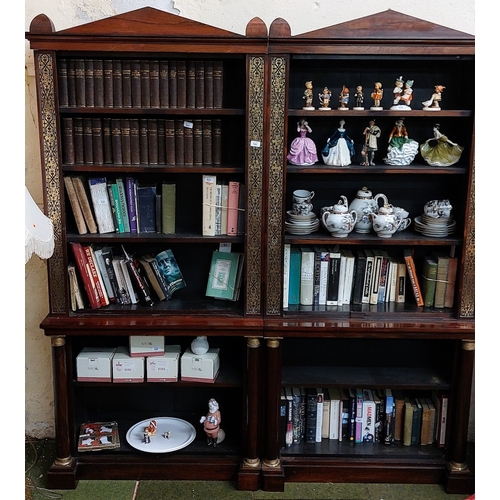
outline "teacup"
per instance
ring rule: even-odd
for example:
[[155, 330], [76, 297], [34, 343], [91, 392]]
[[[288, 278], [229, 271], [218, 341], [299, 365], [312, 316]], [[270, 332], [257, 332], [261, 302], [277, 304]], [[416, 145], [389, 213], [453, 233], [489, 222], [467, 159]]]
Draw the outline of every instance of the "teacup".
[[393, 207], [394, 214], [395, 213], [400, 213], [402, 218], [405, 219], [409, 217], [409, 212], [406, 210], [400, 207]]
[[293, 212], [298, 215], [309, 215], [312, 211], [314, 206], [310, 203], [293, 203]]
[[399, 232], [405, 230], [411, 223], [411, 218], [407, 217], [406, 217], [404, 218], [403, 218], [400, 225], [397, 230]]
[[300, 204], [303, 203], [311, 203], [311, 201], [315, 194], [314, 191], [310, 191], [303, 189], [298, 189], [300, 190], [295, 190], [293, 193], [293, 199], [294, 203]]

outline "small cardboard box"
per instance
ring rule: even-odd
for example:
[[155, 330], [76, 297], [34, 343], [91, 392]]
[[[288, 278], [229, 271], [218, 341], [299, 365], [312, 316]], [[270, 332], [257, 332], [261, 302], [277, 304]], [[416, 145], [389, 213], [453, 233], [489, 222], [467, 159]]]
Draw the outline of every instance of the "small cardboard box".
[[189, 349], [185, 351], [181, 358], [181, 380], [185, 381], [206, 382], [213, 383], [217, 377], [220, 367], [219, 352], [219, 348], [210, 348], [207, 353], [201, 355], [199, 354], [195, 354]]
[[162, 336], [129, 336], [130, 357], [161, 356], [165, 353], [165, 338]]
[[178, 381], [179, 363], [181, 349], [180, 345], [167, 345], [165, 348], [165, 353], [160, 356], [152, 356], [146, 358], [146, 374], [148, 382], [174, 382]]
[[77, 378], [78, 381], [91, 382], [111, 382], [112, 378], [112, 366], [111, 362], [116, 349], [114, 348], [99, 348], [85, 347], [77, 356], [76, 360]]
[[144, 373], [145, 357], [132, 357], [130, 356], [127, 348], [123, 347], [118, 347], [113, 357], [112, 363], [113, 369], [113, 382], [119, 383], [144, 382]]

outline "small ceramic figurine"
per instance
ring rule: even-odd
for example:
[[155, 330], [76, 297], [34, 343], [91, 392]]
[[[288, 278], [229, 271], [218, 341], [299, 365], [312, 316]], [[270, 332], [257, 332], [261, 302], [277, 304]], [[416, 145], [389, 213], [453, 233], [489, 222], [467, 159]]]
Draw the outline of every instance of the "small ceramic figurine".
[[411, 109], [411, 104], [413, 97], [413, 91], [412, 87], [414, 82], [413, 80], [406, 80], [404, 88], [403, 93], [401, 97], [401, 103], [402, 105], [407, 107], [407, 109]]
[[374, 166], [374, 155], [378, 148], [377, 140], [381, 135], [381, 129], [375, 125], [375, 120], [369, 120], [369, 126], [366, 127], [363, 133], [365, 137], [362, 153], [364, 160], [361, 164], [366, 166], [370, 165]]
[[313, 88], [312, 81], [308, 81], [304, 84], [306, 88], [304, 92], [303, 98], [305, 101], [305, 106], [301, 109], [308, 110], [312, 110], [316, 109], [312, 106], [313, 96]]
[[364, 96], [363, 89], [361, 85], [356, 86], [356, 91], [354, 95], [356, 104], [353, 108], [353, 110], [364, 110], [363, 103], [364, 105]]
[[405, 84], [403, 78], [401, 75], [395, 82], [395, 87], [393, 91], [394, 98], [393, 105], [390, 109], [393, 110], [411, 110], [411, 104], [413, 91], [412, 87], [414, 82], [411, 80], [407, 80]]
[[458, 162], [460, 158], [464, 148], [453, 142], [440, 132], [440, 125], [436, 124], [433, 129], [434, 137], [429, 139], [420, 145], [420, 151], [423, 158], [430, 166], [450, 166]]
[[344, 84], [339, 94], [338, 98], [339, 104], [338, 110], [347, 110], [348, 108], [349, 96], [349, 88], [347, 88]]
[[341, 120], [337, 129], [332, 136], [328, 139], [327, 143], [321, 152], [325, 164], [337, 166], [346, 166], [351, 164], [351, 157], [355, 155], [354, 146], [354, 141], [348, 136], [344, 127], [345, 121]]
[[403, 94], [403, 89], [404, 81], [402, 76], [401, 76], [395, 80], [395, 86], [393, 90], [393, 105], [398, 105], [401, 98], [402, 92]]
[[434, 92], [429, 100], [422, 102], [423, 106], [423, 110], [428, 111], [439, 111], [442, 109], [440, 108], [441, 94], [446, 87], [442, 85], [436, 85], [434, 88]]
[[208, 404], [209, 410], [206, 416], [202, 416], [199, 423], [202, 423], [207, 437], [207, 444], [210, 446], [216, 447], [218, 443], [222, 442], [225, 436], [224, 431], [220, 430], [221, 418], [221, 414], [219, 410], [219, 406], [217, 402], [214, 398], [211, 398]]
[[199, 355], [207, 353], [209, 349], [209, 345], [208, 341], [207, 336], [197, 336], [191, 343], [190, 348], [191, 346], [191, 351], [195, 354], [199, 354]]
[[290, 149], [287, 158], [290, 163], [296, 165], [312, 165], [318, 161], [317, 151], [315, 144], [311, 139], [306, 137], [307, 133], [311, 133], [312, 130], [305, 119], [301, 119], [297, 124], [297, 131], [300, 135], [293, 140], [290, 146]]
[[329, 87], [324, 87], [323, 91], [319, 94], [319, 98], [321, 105], [320, 110], [332, 110], [329, 106], [331, 98], [332, 92], [327, 88]]
[[409, 165], [414, 159], [418, 151], [418, 142], [409, 138], [407, 130], [402, 117], [396, 121], [389, 137], [389, 144], [386, 158], [384, 158], [384, 162], [389, 165]]
[[373, 99], [374, 103], [374, 104], [370, 109], [370, 110], [375, 111], [379, 111], [383, 109], [381, 106], [381, 101], [383, 96], [383, 92], [382, 83], [380, 82], [375, 82], [374, 87], [374, 89], [371, 94], [371, 98]]

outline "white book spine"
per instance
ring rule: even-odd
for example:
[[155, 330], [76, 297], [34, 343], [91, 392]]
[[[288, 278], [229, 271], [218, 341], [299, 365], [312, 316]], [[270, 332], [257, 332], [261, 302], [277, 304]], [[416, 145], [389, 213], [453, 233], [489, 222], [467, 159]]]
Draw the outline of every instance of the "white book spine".
[[352, 292], [352, 285], [354, 269], [354, 264], [355, 260], [353, 256], [347, 256], [346, 265], [346, 272], [344, 284], [343, 302], [344, 306], [350, 304]]
[[369, 304], [370, 300], [371, 288], [371, 282], [373, 274], [374, 258], [367, 255], [366, 263], [366, 267], [363, 285], [363, 289], [362, 304]]
[[339, 400], [335, 399], [331, 399], [330, 422], [330, 430], [329, 439], [336, 440], [340, 439], [339, 438]]
[[310, 251], [302, 251], [301, 267], [300, 298], [300, 305], [313, 305], [314, 283], [314, 251]]
[[318, 399], [317, 407], [316, 424], [316, 442], [321, 442], [322, 426], [324, 398], [324, 394], [322, 390], [321, 389], [317, 389]]
[[127, 288], [129, 294], [131, 299], [132, 304], [134, 304], [138, 303], [138, 298], [133, 287], [130, 277], [128, 269], [124, 260], [120, 258], [119, 262], [122, 269], [123, 274]]
[[203, 196], [202, 205], [202, 236], [215, 236], [215, 205], [216, 201], [215, 196], [217, 178], [213, 175], [202, 175], [202, 198]]
[[107, 184], [105, 179], [89, 179], [90, 192], [98, 229], [100, 234], [115, 232], [115, 226], [111, 209], [111, 205], [109, 199]]

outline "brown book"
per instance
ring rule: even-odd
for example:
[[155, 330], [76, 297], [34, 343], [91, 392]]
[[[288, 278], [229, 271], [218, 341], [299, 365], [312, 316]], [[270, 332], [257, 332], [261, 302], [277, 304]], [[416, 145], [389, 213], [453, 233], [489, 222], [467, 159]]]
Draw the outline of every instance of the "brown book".
[[121, 122], [119, 118], [115, 118], [111, 120], [112, 145], [113, 161], [114, 165], [122, 165], [123, 161], [122, 153], [121, 132]]
[[202, 122], [203, 157], [203, 165], [210, 165], [213, 163], [212, 148], [212, 121], [209, 119], [203, 119]]
[[214, 108], [214, 74], [213, 72], [214, 68], [212, 60], [207, 60], [204, 64], [204, 70], [205, 80], [204, 85], [205, 95], [204, 99], [205, 103], [205, 108]]
[[122, 71], [122, 61], [119, 59], [114, 59], [113, 62], [113, 107], [118, 108], [123, 108], [123, 94]]
[[423, 298], [420, 285], [418, 279], [411, 249], [404, 249], [404, 257], [407, 269], [408, 276], [412, 290], [417, 306], [423, 306], [424, 304]]
[[76, 80], [75, 59], [70, 57], [68, 60], [68, 103], [69, 107], [76, 107]]
[[148, 119], [139, 119], [139, 130], [140, 152], [140, 164], [149, 164], [148, 147]]
[[193, 109], [196, 107], [196, 68], [194, 60], [188, 60], [186, 64], [186, 108]]
[[212, 156], [213, 156], [212, 160], [213, 165], [220, 165], [221, 163], [222, 148], [221, 145], [221, 133], [222, 123], [221, 119], [212, 119]]
[[394, 393], [395, 407], [394, 430], [394, 438], [397, 442], [403, 440], [404, 418], [404, 408], [405, 400], [403, 394], [401, 390], [395, 390]]
[[457, 271], [458, 263], [458, 259], [455, 257], [449, 259], [448, 274], [445, 290], [445, 301], [444, 305], [447, 309], [453, 307], [454, 301], [455, 286]]
[[62, 138], [63, 160], [65, 164], [71, 165], [75, 163], [75, 152], [73, 124], [73, 118], [69, 117], [64, 117], [62, 120], [63, 125], [62, 132]]
[[84, 216], [78, 200], [78, 198], [71, 176], [64, 176], [63, 178], [69, 202], [76, 222], [77, 230], [79, 234], [87, 234], [88, 230], [86, 225]]
[[177, 62], [174, 60], [169, 60], [169, 80], [168, 84], [169, 88], [169, 108], [177, 108]]
[[139, 119], [131, 118], [130, 121], [130, 138], [131, 160], [131, 164], [136, 165], [140, 164], [140, 140], [139, 123]]
[[84, 178], [79, 176], [72, 177], [72, 179], [81, 209], [85, 219], [86, 224], [88, 229], [91, 234], [97, 234], [97, 227], [93, 213], [91, 207], [90, 199], [87, 190], [86, 186], [86, 182]]
[[131, 59], [131, 90], [132, 108], [140, 108], [142, 100], [141, 81], [141, 65], [140, 60], [136, 59]]
[[85, 71], [85, 107], [94, 107], [94, 78], [93, 59], [84, 59]]
[[184, 165], [184, 121], [181, 119], [175, 119], [175, 160], [176, 164], [180, 165]]
[[420, 403], [422, 406], [422, 419], [420, 435], [420, 445], [429, 445], [429, 436], [431, 424], [431, 420], [432, 416], [430, 407], [425, 398], [419, 398]]
[[193, 134], [193, 122], [186, 120], [184, 123], [184, 165], [194, 165], [194, 157]]
[[94, 106], [100, 108], [104, 107], [104, 80], [103, 59], [94, 59], [93, 63], [94, 85]]
[[166, 158], [165, 153], [166, 155], [165, 144], [165, 119], [157, 119], [157, 123], [158, 145], [158, 164], [163, 165], [166, 163]]
[[113, 107], [113, 61], [109, 59], [105, 59], [103, 62], [103, 73], [104, 81], [103, 85], [104, 89], [104, 107], [111, 108]]
[[68, 84], [68, 62], [67, 58], [59, 58], [57, 65], [58, 80], [59, 98], [59, 107], [69, 107]]
[[130, 123], [130, 119], [124, 118], [120, 119], [121, 127], [121, 136], [122, 158], [122, 164], [127, 165], [131, 165], [131, 146]]
[[203, 165], [203, 147], [202, 124], [202, 119], [194, 119], [193, 122], [193, 165]]
[[195, 61], [195, 90], [196, 88], [195, 97], [195, 104], [196, 108], [201, 109], [205, 107], [205, 76], [204, 78], [205, 68], [204, 61]]
[[73, 132], [74, 142], [75, 164], [84, 164], [84, 156], [83, 133], [83, 117], [74, 117], [73, 120]]
[[214, 108], [219, 109], [223, 108], [223, 63], [220, 59], [213, 62], [214, 66], [213, 71], [213, 100]]
[[177, 108], [186, 108], [186, 60], [178, 60], [177, 63]]
[[75, 59], [75, 75], [76, 97], [76, 103], [77, 107], [85, 107], [85, 63], [84, 59], [77, 58], [79, 59]]
[[161, 108], [169, 108], [169, 65], [168, 60], [162, 58], [159, 62], [159, 83], [160, 105]]
[[166, 161], [166, 165], [176, 165], [175, 146], [175, 123], [173, 119], [165, 119], [165, 139]]
[[104, 164], [103, 145], [103, 138], [102, 125], [101, 118], [92, 118], [92, 135], [93, 157], [93, 164], [100, 165]]
[[141, 106], [144, 108], [151, 108], [150, 82], [150, 64], [149, 60], [140, 60], [141, 74]]
[[92, 124], [92, 120], [89, 116], [88, 118], [83, 118], [83, 141], [84, 149], [83, 147], [84, 155], [84, 164], [93, 164], [93, 143]]
[[112, 135], [111, 118], [102, 118], [103, 142], [103, 153], [104, 163], [107, 164], [113, 163], [112, 140]]
[[131, 76], [131, 61], [128, 59], [123, 59], [122, 62], [122, 104], [123, 108], [132, 108], [132, 99]]
[[434, 300], [434, 308], [444, 308], [446, 287], [447, 277], [448, 279], [449, 256], [442, 253], [436, 252], [436, 256], [438, 264], [437, 267], [436, 286]]
[[158, 164], [158, 125], [156, 119], [148, 119], [148, 163], [156, 165]]
[[159, 60], [150, 60], [150, 104], [151, 108], [160, 108], [160, 98], [159, 75]]

